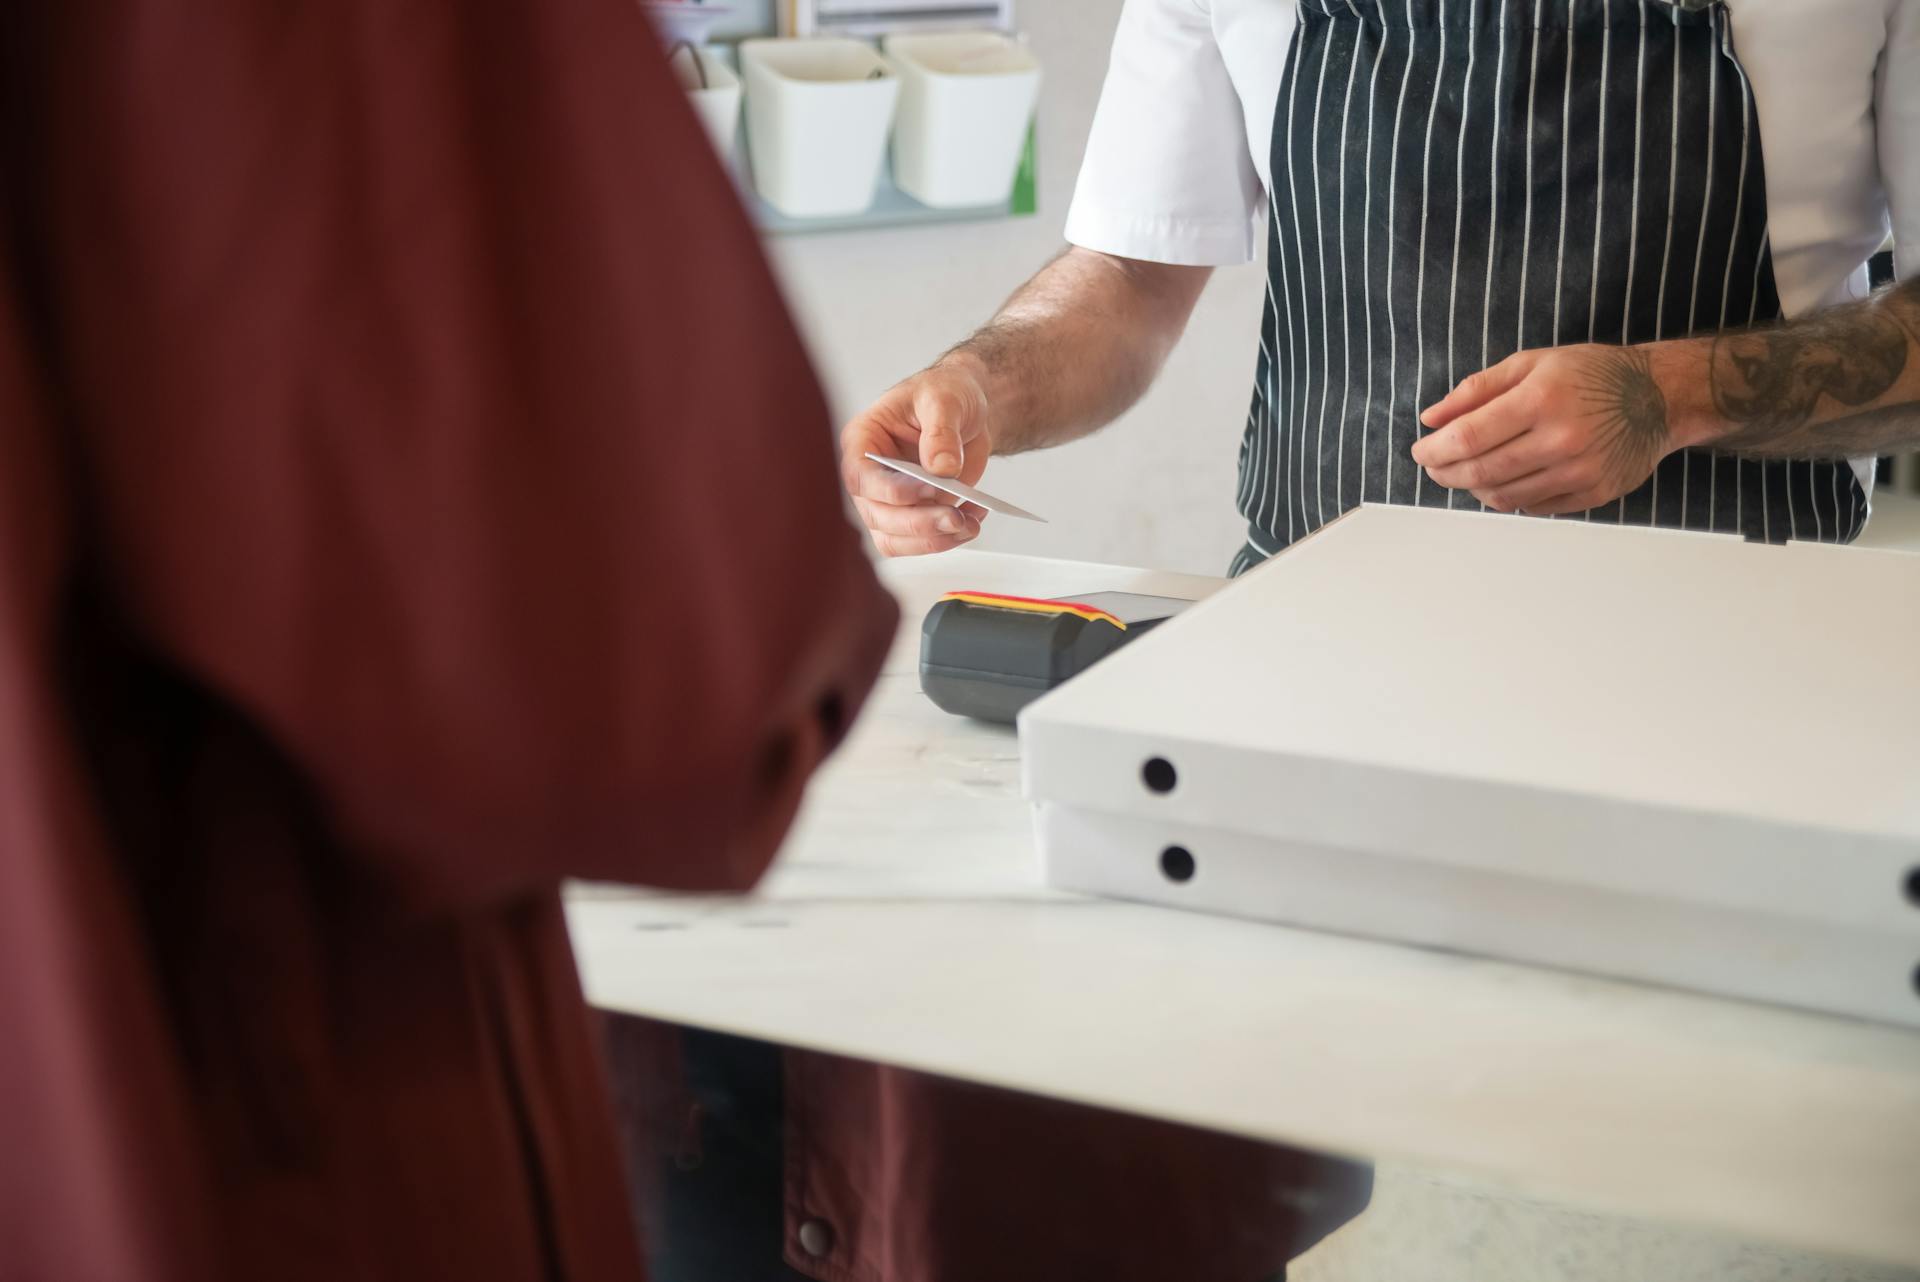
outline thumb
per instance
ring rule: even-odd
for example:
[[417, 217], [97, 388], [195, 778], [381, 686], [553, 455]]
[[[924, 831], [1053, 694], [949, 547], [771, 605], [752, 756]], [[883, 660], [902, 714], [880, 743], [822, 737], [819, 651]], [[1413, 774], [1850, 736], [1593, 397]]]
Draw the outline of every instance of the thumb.
[[920, 461], [927, 471], [940, 476], [959, 475], [964, 459], [969, 413], [967, 400], [954, 389], [929, 381], [917, 389], [914, 398], [914, 414], [920, 434], [919, 443]]

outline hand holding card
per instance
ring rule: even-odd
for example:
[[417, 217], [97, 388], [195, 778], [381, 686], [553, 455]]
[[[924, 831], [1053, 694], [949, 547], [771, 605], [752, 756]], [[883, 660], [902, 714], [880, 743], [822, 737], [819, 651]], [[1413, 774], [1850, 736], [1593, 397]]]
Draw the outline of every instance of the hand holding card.
[[883, 456], [870, 451], [865, 453], [866, 458], [968, 502], [976, 504], [987, 511], [1046, 524], [1045, 518], [982, 491], [954, 478], [938, 476], [911, 462]]
[[857, 514], [880, 554], [889, 557], [933, 554], [964, 546], [980, 535], [984, 518], [1006, 506], [966, 500], [983, 476], [993, 452], [990, 409], [985, 388], [976, 371], [939, 364], [896, 385], [843, 428], [841, 435], [841, 474]]

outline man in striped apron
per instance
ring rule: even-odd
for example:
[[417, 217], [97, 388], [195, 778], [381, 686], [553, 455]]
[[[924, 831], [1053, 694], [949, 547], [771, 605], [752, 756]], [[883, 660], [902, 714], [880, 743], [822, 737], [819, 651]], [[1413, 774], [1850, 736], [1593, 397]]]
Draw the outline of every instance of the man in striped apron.
[[[1235, 356], [1259, 354], [1239, 462], [1240, 571], [1364, 501], [1523, 512], [1566, 519], [1726, 532], [1764, 540], [1855, 538], [1868, 514], [1870, 457], [1920, 433], [1920, 0], [1127, 0], [1060, 255], [974, 336], [887, 393], [843, 431], [844, 480], [882, 553], [940, 552], [976, 537], [984, 513], [866, 460], [869, 450], [977, 482], [992, 456], [1067, 442], [1112, 421], [1143, 393], [1182, 331], [1212, 269], [1266, 256], [1265, 315]], [[1352, 1170], [1288, 1168], [1285, 1150], [1268, 1150], [1271, 1173], [1232, 1180], [1199, 1210], [1152, 1215], [1153, 1229], [1201, 1222], [1251, 1228], [1251, 1234], [1155, 1250], [1119, 1198], [1034, 1163], [1062, 1128], [972, 1127], [965, 1146], [941, 1147], [933, 1112], [906, 1117], [876, 1106], [866, 1116], [894, 1118], [869, 1144], [917, 1146], [948, 1189], [966, 1186], [956, 1155], [1027, 1178], [971, 1205], [966, 1233], [1023, 1246], [997, 1257], [994, 1275], [1251, 1281], [1351, 1212], [1363, 1183]], [[1260, 1162], [1195, 1134], [1130, 1170], [1127, 1189], [1169, 1209], [1233, 1161]], [[1893, 230], [1903, 286], [1868, 299], [1865, 266]], [[1127, 1260], [1088, 1272], [1055, 1245], [1121, 1240]], [[868, 1271], [914, 1282], [965, 1245], [932, 1235], [914, 1268]], [[918, 1185], [900, 1187], [873, 1219], [920, 1226]], [[822, 1138], [788, 1133], [786, 1163], [817, 1161]], [[1003, 1221], [1029, 1212], [1053, 1227], [1024, 1240]]]
[[983, 516], [864, 459], [866, 451], [918, 457], [931, 470], [977, 480], [989, 456], [1072, 440], [1123, 412], [1149, 383], [1213, 267], [1247, 259], [1258, 227], [1269, 281], [1236, 496], [1249, 530], [1236, 573], [1367, 500], [1735, 533], [1758, 540], [1852, 540], [1867, 518], [1872, 455], [1920, 438], [1920, 282], [1865, 299], [1865, 263], [1894, 227], [1901, 276], [1920, 274], [1920, 0], [1190, 0], [1133, 0], [1127, 5], [1067, 231], [1075, 246], [1040, 273], [977, 335], [887, 394], [843, 433], [846, 483], [882, 552], [933, 552], [971, 540]]

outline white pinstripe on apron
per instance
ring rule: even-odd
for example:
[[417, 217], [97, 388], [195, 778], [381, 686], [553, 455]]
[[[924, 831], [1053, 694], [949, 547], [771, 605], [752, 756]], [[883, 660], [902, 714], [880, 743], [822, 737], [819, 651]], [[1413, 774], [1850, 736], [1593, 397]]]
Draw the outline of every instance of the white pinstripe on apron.
[[[1768, 248], [1765, 179], [1757, 115], [1724, 4], [1657, 0], [1302, 0], [1276, 106], [1268, 244], [1269, 283], [1254, 396], [1240, 455], [1239, 507], [1249, 522], [1249, 544], [1233, 562], [1236, 574], [1363, 501], [1479, 507], [1472, 495], [1435, 486], [1410, 459], [1420, 413], [1467, 375], [1522, 349], [1580, 342], [1639, 343], [1774, 319], [1781, 313]], [[1847, 463], [1739, 460], [1700, 450], [1670, 455], [1640, 490], [1575, 519], [1739, 533], [1755, 539], [1851, 541], [1866, 519], [1866, 498]]]

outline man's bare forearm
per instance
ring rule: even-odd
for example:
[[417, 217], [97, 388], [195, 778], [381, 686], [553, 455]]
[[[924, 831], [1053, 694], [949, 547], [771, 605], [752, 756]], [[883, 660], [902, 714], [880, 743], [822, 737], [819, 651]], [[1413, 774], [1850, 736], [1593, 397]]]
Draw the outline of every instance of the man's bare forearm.
[[1717, 450], [1757, 457], [1792, 458], [1860, 457], [1920, 448], [1920, 279], [1884, 290], [1862, 302], [1832, 308], [1792, 321], [1720, 334], [1703, 341], [1710, 395], [1698, 441]]
[[1186, 324], [1211, 269], [1146, 263], [1072, 247], [1047, 265], [1010, 298], [993, 320], [938, 361], [970, 369], [983, 383], [991, 415], [995, 454], [1004, 454], [1064, 443], [1105, 425], [1134, 404], [1149, 387]]

